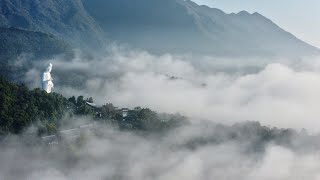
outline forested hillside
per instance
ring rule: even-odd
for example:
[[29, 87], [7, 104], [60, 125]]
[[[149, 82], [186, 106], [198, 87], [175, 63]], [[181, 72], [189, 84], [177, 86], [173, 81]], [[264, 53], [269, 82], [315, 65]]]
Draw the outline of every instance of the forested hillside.
[[82, 6], [82, 0], [40, 0], [42, 1], [34, 0], [0, 0], [0, 27], [14, 27], [26, 29], [32, 31], [38, 31], [54, 35], [67, 41], [72, 46], [80, 47], [99, 46], [102, 38], [102, 33], [99, 27]]
[[179, 115], [159, 114], [151, 110], [138, 107], [129, 111], [128, 117], [124, 118], [122, 115], [122, 109], [115, 108], [110, 102], [100, 107], [92, 107], [86, 103], [92, 102], [92, 98], [86, 99], [82, 96], [76, 98], [72, 97], [68, 99], [57, 93], [48, 94], [44, 91], [39, 89], [30, 90], [24, 85], [18, 85], [9, 82], [2, 77], [0, 79], [0, 134], [4, 135], [10, 133], [17, 134], [21, 133], [27, 128], [31, 126], [37, 127], [40, 134], [51, 134], [56, 132], [60, 127], [70, 123], [66, 122], [70, 119], [75, 116], [79, 118], [87, 118], [104, 123], [108, 123], [117, 126], [121, 129], [151, 131], [162, 131], [177, 126], [186, 122], [185, 117]]
[[31, 64], [31, 61], [35, 60], [39, 60], [51, 58], [58, 55], [62, 55], [67, 58], [73, 57], [73, 53], [71, 47], [67, 45], [64, 41], [57, 39], [55, 36], [39, 32], [28, 31], [26, 30], [14, 28], [0, 28], [0, 75], [5, 76], [11, 79], [16, 76], [18, 72], [23, 71], [23, 67], [18, 67], [14, 65], [14, 61], [18, 60], [18, 57], [23, 55], [27, 56], [29, 63], [26, 64]]
[[35, 57], [40, 58], [49, 57], [53, 55], [67, 53], [65, 52], [70, 51], [70, 47], [65, 43], [52, 35], [47, 34], [38, 32], [29, 31], [21, 29], [13, 28], [0, 28], [0, 53], [2, 57], [15, 57], [23, 53], [32, 53]]
[[31, 91], [24, 85], [18, 85], [10, 83], [1, 77], [0, 80], [0, 134], [15, 133], [21, 133], [26, 127], [31, 126], [34, 122], [36, 125], [39, 121], [44, 125], [51, 128], [50, 131], [54, 131], [56, 127], [57, 121], [62, 118], [67, 109], [69, 102], [65, 98], [58, 94], [47, 94], [46, 92], [39, 89], [35, 89]]

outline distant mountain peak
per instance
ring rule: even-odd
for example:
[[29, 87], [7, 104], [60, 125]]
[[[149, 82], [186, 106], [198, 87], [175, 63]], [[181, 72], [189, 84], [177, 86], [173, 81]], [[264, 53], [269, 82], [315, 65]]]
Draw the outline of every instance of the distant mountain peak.
[[259, 13], [259, 12], [255, 12], [251, 15], [262, 16], [264, 16]]
[[253, 15], [248, 12], [244, 10], [241, 11], [236, 14], [242, 16]]

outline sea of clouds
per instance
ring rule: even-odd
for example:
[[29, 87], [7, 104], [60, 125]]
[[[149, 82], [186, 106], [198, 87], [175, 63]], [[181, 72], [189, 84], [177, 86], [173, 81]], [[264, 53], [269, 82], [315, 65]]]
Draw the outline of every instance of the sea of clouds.
[[[158, 137], [143, 137], [133, 133], [119, 131], [110, 127], [101, 126], [102, 136], [88, 136], [86, 143], [79, 146], [58, 146], [51, 148], [42, 145], [30, 146], [24, 145], [23, 140], [18, 137], [7, 140], [8, 144], [2, 147], [0, 153], [0, 179], [14, 179], [79, 180], [86, 179], [99, 180], [103, 179], [160, 180], [196, 179], [245, 180], [298, 180], [302, 179], [315, 180], [320, 179], [319, 149], [305, 150], [303, 145], [297, 149], [270, 143], [260, 152], [250, 151], [250, 145], [254, 140], [250, 138], [246, 141], [223, 141], [219, 143], [203, 143], [192, 149], [186, 145], [194, 139], [211, 137], [210, 133], [216, 134], [219, 129], [202, 124], [202, 120], [224, 124], [232, 124], [249, 120], [257, 121], [264, 125], [300, 130], [304, 128], [315, 134], [319, 133], [320, 128], [318, 108], [320, 107], [320, 64], [318, 58], [284, 59], [245, 58], [233, 59], [210, 57], [198, 57], [190, 55], [156, 55], [146, 52], [117, 48], [109, 48], [105, 53], [94, 56], [87, 56], [79, 52], [71, 61], [58, 58], [31, 63], [21, 58], [15, 63], [18, 67], [29, 63], [29, 70], [23, 75], [23, 81], [31, 88], [40, 87], [40, 75], [49, 62], [53, 64], [52, 74], [55, 85], [54, 91], [66, 96], [81, 95], [92, 97], [98, 105], [110, 102], [119, 107], [127, 107], [132, 108], [136, 106], [147, 107], [159, 112], [180, 113], [189, 117], [191, 124]], [[219, 138], [225, 135], [222, 131]]]
[[136, 106], [147, 107], [159, 112], [174, 113], [180, 113], [194, 119], [200, 119], [209, 120], [221, 123], [232, 123], [244, 121], [258, 121], [262, 124], [286, 128], [307, 129], [312, 132], [319, 132], [320, 128], [319, 116], [320, 98], [320, 64], [318, 58], [285, 59], [265, 59], [261, 58], [241, 59], [227, 59], [211, 57], [194, 57], [190, 55], [183, 56], [166, 54], [162, 55], [155, 55], [142, 51], [136, 51], [118, 48], [110, 48], [105, 54], [94, 57], [83, 57], [80, 52], [72, 61], [66, 61], [59, 58], [34, 63], [25, 76], [25, 81], [32, 88], [40, 86], [40, 75], [46, 64], [50, 62], [54, 65], [52, 75], [56, 86], [55, 91], [63, 94], [68, 97], [74, 95], [83, 95], [87, 97], [93, 97], [96, 103], [101, 105], [105, 103], [110, 102], [119, 107], [127, 107], [132, 108]]
[[[11, 137], [6, 145], [1, 147], [0, 156], [0, 179], [13, 180], [21, 179], [68, 180], [72, 179], [81, 180], [107, 180], [111, 179], [122, 180], [176, 180], [180, 179], [195, 180], [219, 179], [224, 180], [298, 180], [303, 179], [316, 180], [320, 178], [319, 154], [317, 150], [303, 151], [304, 147], [300, 147], [301, 151], [297, 151], [293, 148], [276, 145], [271, 143], [262, 151], [257, 152], [250, 149], [251, 137], [244, 141], [225, 141], [218, 143], [212, 143], [200, 144], [193, 148], [188, 147], [188, 143], [196, 138], [205, 137], [217, 129], [201, 125], [196, 126], [191, 125], [170, 132], [160, 137], [143, 137], [132, 133], [120, 131], [108, 127], [100, 126], [102, 135], [96, 136], [87, 136], [84, 145], [67, 145], [61, 144], [50, 147], [43, 145], [25, 145], [25, 139]], [[221, 131], [215, 135], [223, 136], [225, 132]]]

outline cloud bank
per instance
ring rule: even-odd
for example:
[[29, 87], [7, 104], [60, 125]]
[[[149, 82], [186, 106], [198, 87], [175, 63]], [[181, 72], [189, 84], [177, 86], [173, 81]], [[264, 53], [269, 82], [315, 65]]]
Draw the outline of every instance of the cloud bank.
[[249, 120], [258, 121], [263, 124], [280, 127], [300, 129], [305, 128], [313, 132], [318, 132], [320, 125], [318, 118], [318, 107], [320, 107], [320, 64], [316, 58], [302, 60], [277, 60], [255, 59], [219, 59], [212, 57], [177, 56], [168, 54], [162, 55], [153, 55], [146, 52], [126, 50], [115, 48], [102, 55], [88, 58], [80, 55], [70, 61], [64, 61], [58, 58], [35, 64], [27, 73], [25, 81], [32, 87], [39, 87], [38, 73], [48, 61], [54, 64], [53, 77], [57, 85], [55, 91], [67, 96], [76, 95], [92, 96], [99, 105], [110, 101], [120, 107], [133, 107], [138, 106], [147, 107], [161, 112], [180, 113], [196, 119], [202, 119], [225, 123], [234, 123]]
[[[107, 179], [158, 180], [197, 179], [248, 180], [262, 179], [269, 180], [288, 180], [306, 178], [312, 180], [318, 180], [320, 167], [318, 162], [319, 158], [317, 151], [304, 151], [304, 147], [300, 147], [301, 151], [292, 148], [271, 143], [267, 145], [263, 151], [256, 151], [252, 148], [255, 143], [255, 138], [260, 134], [254, 133], [244, 140], [227, 139], [223, 140], [230, 128], [225, 127], [225, 131], [219, 131], [221, 128], [206, 124], [183, 127], [159, 137], [139, 136], [135, 134], [119, 131], [99, 124], [99, 136], [92, 135], [86, 137], [86, 143], [62, 144], [51, 147], [40, 145], [25, 145], [25, 139], [10, 139], [0, 152], [0, 177], [7, 180], [24, 179], [66, 180], [73, 179], [83, 180], [88, 179], [96, 180]], [[193, 145], [202, 139], [207, 139], [208, 143]], [[233, 130], [245, 135], [247, 131], [241, 131], [235, 127]]]
[[[249, 120], [258, 121], [264, 125], [300, 129], [304, 128], [314, 133], [319, 133], [318, 110], [320, 103], [320, 64], [316, 58], [295, 60], [241, 59], [221, 59], [210, 57], [181, 56], [168, 54], [155, 55], [145, 52], [114, 48], [101, 55], [87, 56], [80, 53], [73, 59], [69, 61], [58, 58], [29, 64], [21, 58], [15, 63], [20, 67], [30, 67], [24, 75], [24, 80], [31, 88], [40, 87], [40, 74], [49, 62], [54, 65], [52, 74], [56, 87], [54, 91], [66, 96], [81, 95], [94, 98], [95, 102], [99, 104], [111, 102], [120, 107], [133, 107], [138, 106], [147, 107], [160, 112], [173, 113], [177, 112], [190, 117], [191, 125], [181, 127], [159, 137], [145, 137], [102, 126], [100, 136], [88, 136], [84, 144], [59, 145], [52, 148], [40, 145], [26, 146], [23, 139], [9, 139], [0, 152], [0, 177], [6, 179], [44, 179], [48, 180], [85, 179], [130, 179], [134, 180], [195, 179], [280, 180], [305, 179], [316, 180], [320, 178], [319, 155], [316, 140], [297, 137], [283, 140], [284, 144], [270, 142], [260, 148], [261, 134], [253, 129], [236, 130], [230, 134], [230, 129], [220, 126], [214, 127], [212, 122], [231, 124]], [[232, 133], [238, 134], [241, 139], [232, 139]], [[210, 122], [206, 124], [202, 120]]]

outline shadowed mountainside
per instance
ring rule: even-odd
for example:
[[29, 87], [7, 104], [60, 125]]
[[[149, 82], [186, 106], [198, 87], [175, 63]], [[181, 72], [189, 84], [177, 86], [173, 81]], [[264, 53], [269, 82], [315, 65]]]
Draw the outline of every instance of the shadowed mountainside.
[[126, 44], [134, 48], [148, 50], [155, 53], [186, 53], [233, 57], [246, 56], [277, 56], [290, 57], [314, 55], [319, 54], [318, 49], [298, 39], [275, 24], [270, 20], [258, 13], [250, 14], [244, 11], [236, 14], [228, 14], [218, 9], [199, 5], [189, 0], [93, 0], [0, 0], [0, 27], [15, 27], [52, 34], [75, 47], [90, 51], [104, 46], [106, 39]]
[[98, 46], [103, 42], [101, 41], [103, 34], [99, 27], [91, 17], [87, 13], [85, 9], [83, 8], [81, 0], [10, 0], [0, 0], [0, 26], [5, 27], [16, 27], [34, 31], [38, 31], [52, 34], [64, 40], [77, 47], [85, 47]]
[[291, 56], [317, 54], [319, 50], [298, 39], [291, 34], [285, 31], [268, 19], [258, 13], [250, 14], [244, 11], [237, 14], [227, 14], [218, 9], [200, 6], [189, 0], [133, 0], [84, 0], [84, 6], [95, 20], [99, 23], [104, 30], [109, 33], [109, 37], [118, 41], [128, 43], [132, 46], [157, 52], [192, 52], [200, 54], [212, 54], [222, 56]]
[[57, 55], [63, 55], [70, 58], [74, 55], [73, 54], [72, 49], [64, 42], [51, 35], [39, 32], [28, 31], [20, 29], [14, 28], [0, 28], [0, 75], [8, 77], [11, 79], [15, 79], [24, 68], [14, 64], [13, 61], [17, 59], [20, 55], [26, 55], [30, 61], [35, 60], [39, 60], [53, 57]]

